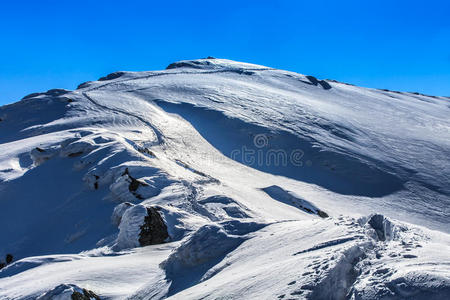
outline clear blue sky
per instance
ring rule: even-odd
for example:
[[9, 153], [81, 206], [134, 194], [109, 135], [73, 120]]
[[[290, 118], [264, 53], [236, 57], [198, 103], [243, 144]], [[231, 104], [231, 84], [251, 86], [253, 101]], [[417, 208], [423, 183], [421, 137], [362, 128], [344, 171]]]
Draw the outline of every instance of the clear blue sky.
[[18, 1], [1, 1], [0, 10], [0, 105], [15, 102], [28, 93], [55, 88], [74, 89], [81, 82], [95, 79], [117, 70], [156, 70], [164, 68], [173, 61], [211, 56], [255, 63], [317, 76], [321, 78], [329, 78], [364, 86], [450, 96], [450, 0], [408, 1], [275, 1], [233, 1], [101, 1]]

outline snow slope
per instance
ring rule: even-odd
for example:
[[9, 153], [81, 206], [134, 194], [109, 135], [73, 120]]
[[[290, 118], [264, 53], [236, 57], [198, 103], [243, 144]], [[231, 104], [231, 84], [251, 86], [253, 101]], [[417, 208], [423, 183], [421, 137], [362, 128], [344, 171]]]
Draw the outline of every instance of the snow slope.
[[450, 187], [450, 98], [365, 88], [266, 67], [220, 59], [202, 59], [173, 63], [164, 71], [113, 73], [96, 81], [83, 83], [74, 91], [52, 90], [27, 96], [17, 103], [0, 107], [0, 260], [9, 252], [15, 260], [0, 270], [0, 299], [70, 299], [71, 293], [89, 290], [102, 299], [243, 299], [443, 299], [450, 296]]

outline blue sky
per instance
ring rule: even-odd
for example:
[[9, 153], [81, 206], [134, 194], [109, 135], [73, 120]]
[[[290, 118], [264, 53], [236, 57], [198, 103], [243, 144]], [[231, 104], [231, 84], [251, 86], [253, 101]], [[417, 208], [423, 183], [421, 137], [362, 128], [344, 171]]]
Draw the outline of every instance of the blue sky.
[[81, 82], [96, 79], [116, 70], [156, 70], [164, 68], [173, 61], [211, 56], [250, 62], [369, 87], [384, 88], [450, 96], [450, 1], [325, 1], [233, 1], [61, 1], [3, 1], [0, 5], [0, 105], [15, 102], [27, 94], [52, 88], [74, 89]]

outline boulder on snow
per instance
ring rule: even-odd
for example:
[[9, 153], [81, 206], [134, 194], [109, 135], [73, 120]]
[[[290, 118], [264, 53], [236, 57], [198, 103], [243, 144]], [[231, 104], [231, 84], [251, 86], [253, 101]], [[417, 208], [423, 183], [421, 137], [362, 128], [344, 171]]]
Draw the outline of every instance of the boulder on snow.
[[94, 299], [99, 300], [101, 299], [93, 292], [89, 290], [83, 289], [82, 288], [82, 293], [78, 291], [74, 291], [72, 295], [71, 296], [72, 300], [90, 300]]
[[323, 218], [328, 218], [329, 216], [327, 213], [319, 209], [317, 212], [317, 215]]
[[330, 84], [323, 80], [318, 80], [316, 77], [309, 75], [305, 77], [310, 81], [311, 84], [316, 86], [320, 85], [323, 89], [327, 90], [332, 88]]
[[163, 243], [169, 236], [168, 234], [167, 227], [157, 209], [153, 207], [147, 207], [147, 215], [144, 220], [144, 224], [140, 228], [141, 230], [139, 236], [139, 242], [141, 246], [145, 246], [150, 245]]

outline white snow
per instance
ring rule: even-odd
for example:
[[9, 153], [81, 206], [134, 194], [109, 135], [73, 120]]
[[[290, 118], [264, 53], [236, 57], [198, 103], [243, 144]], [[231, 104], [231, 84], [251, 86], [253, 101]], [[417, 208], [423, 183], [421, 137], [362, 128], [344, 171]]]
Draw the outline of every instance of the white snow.
[[119, 227], [119, 232], [116, 246], [119, 250], [126, 248], [134, 248], [139, 246], [139, 238], [140, 226], [144, 223], [144, 219], [147, 214], [147, 209], [142, 205], [136, 205], [127, 209], [122, 216], [121, 221]]
[[[202, 59], [171, 64], [167, 70], [146, 72], [116, 72], [98, 81], [84, 83], [75, 91], [55, 90], [31, 95], [16, 103], [0, 107], [0, 263], [9, 252], [15, 260], [0, 270], [0, 299], [69, 299], [74, 291], [91, 290], [102, 299], [420, 299], [444, 299], [450, 297], [450, 211], [450, 137], [450, 98], [364, 88], [256, 65], [220, 59]], [[169, 237], [164, 244], [140, 247], [139, 236], [149, 207], [156, 207], [166, 225]]]

